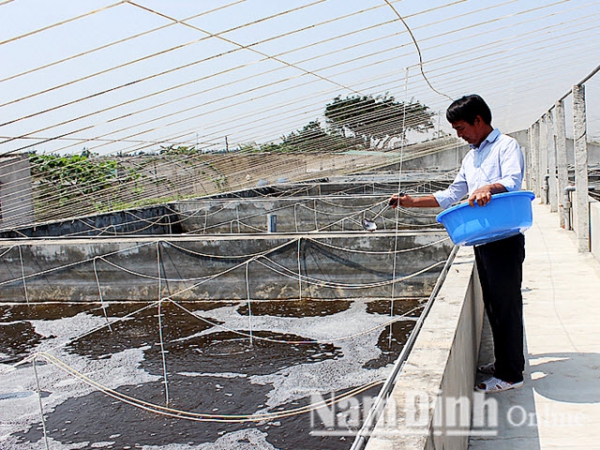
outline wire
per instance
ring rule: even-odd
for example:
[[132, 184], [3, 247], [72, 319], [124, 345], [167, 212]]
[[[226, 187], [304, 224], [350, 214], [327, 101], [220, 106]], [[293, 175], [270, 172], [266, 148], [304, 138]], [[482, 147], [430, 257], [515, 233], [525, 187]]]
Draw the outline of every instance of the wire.
[[76, 21], [85, 17], [93, 15], [98, 13], [121, 5], [127, 2], [123, 0], [89, 12], [78, 16], [72, 17], [68, 19], [34, 30], [30, 32], [0, 41], [0, 46], [7, 44], [26, 37], [29, 37], [56, 27], [59, 27], [68, 23]]
[[440, 92], [433, 87], [426, 75], [423, 66], [423, 61], [422, 54], [417, 41], [412, 31], [406, 22], [389, 0], [384, 0], [385, 2], [393, 11], [404, 25], [409, 33], [418, 53], [419, 61], [419, 65], [421, 73], [428, 86], [436, 93], [445, 97], [452, 101], [453, 101], [453, 98], [445, 94]]
[[260, 422], [279, 419], [303, 414], [347, 400], [380, 384], [384, 381], [379, 379], [354, 388], [347, 392], [338, 396], [333, 400], [328, 400], [301, 407], [279, 412], [267, 413], [258, 413], [227, 415], [220, 415], [205, 413], [199, 413], [171, 408], [147, 402], [119, 392], [97, 382], [78, 371], [58, 358], [46, 352], [38, 352], [31, 357], [42, 358], [69, 375], [78, 379], [99, 391], [121, 402], [152, 413], [172, 418], [202, 422], [242, 423], [253, 422]]

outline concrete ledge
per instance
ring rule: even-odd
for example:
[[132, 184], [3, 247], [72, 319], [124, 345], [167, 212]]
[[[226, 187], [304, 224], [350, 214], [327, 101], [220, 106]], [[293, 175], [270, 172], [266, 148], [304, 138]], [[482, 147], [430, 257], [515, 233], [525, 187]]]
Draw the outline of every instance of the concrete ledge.
[[[366, 450], [467, 449], [471, 409], [478, 351], [483, 321], [483, 306], [480, 287], [474, 266], [474, 257], [471, 247], [462, 247], [456, 257], [425, 321], [412, 350], [398, 377], [385, 409], [376, 426], [366, 446]], [[457, 419], [456, 424], [451, 421]]]
[[[0, 242], [0, 300], [14, 302], [75, 301], [153, 301], [165, 297], [182, 300], [237, 300], [250, 298], [260, 300], [311, 298], [327, 299], [372, 297], [390, 298], [393, 288], [396, 296], [425, 297], [429, 295], [453, 246], [444, 232], [383, 232], [374, 234], [362, 231], [342, 233], [278, 234], [191, 236], [176, 236], [171, 239], [161, 237], [15, 240]], [[395, 279], [390, 270], [395, 261]]]

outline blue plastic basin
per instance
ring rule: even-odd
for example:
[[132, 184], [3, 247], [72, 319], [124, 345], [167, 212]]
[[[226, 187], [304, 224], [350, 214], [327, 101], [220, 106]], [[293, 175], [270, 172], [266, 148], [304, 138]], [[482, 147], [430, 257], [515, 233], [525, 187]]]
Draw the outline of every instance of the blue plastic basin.
[[444, 211], [437, 215], [436, 220], [444, 225], [452, 241], [457, 245], [474, 245], [483, 244], [506, 238], [525, 231], [531, 227], [533, 221], [532, 212], [532, 201], [535, 197], [534, 193], [529, 191], [513, 191], [493, 195], [491, 201], [483, 207], [476, 205], [472, 207], [466, 202], [459, 204]]

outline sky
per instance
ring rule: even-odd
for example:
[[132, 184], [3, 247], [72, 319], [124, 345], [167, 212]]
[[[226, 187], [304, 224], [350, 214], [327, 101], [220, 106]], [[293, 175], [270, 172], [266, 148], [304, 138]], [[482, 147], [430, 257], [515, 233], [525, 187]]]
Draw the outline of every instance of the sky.
[[[399, 101], [419, 100], [439, 115], [436, 125], [443, 131], [452, 132], [443, 115], [451, 100], [472, 92], [482, 95], [492, 107], [494, 125], [506, 133], [527, 128], [598, 66], [600, 51], [600, 2], [588, 0], [421, 1], [411, 0], [147, 0], [127, 1], [85, 0], [0, 0], [0, 152], [79, 153], [84, 147], [98, 154], [133, 153], [173, 145], [193, 145], [205, 149], [225, 148], [225, 138], [230, 147], [275, 141], [315, 119], [324, 124], [324, 106], [340, 95], [392, 95]], [[588, 131], [592, 139], [600, 137], [600, 73], [586, 83]], [[571, 97], [564, 98], [569, 116]], [[573, 130], [567, 117], [567, 131]]]

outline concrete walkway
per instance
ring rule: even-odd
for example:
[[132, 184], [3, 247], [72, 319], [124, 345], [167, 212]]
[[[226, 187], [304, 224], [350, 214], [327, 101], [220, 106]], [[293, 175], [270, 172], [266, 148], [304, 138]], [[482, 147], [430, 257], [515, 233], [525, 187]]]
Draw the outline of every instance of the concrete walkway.
[[[487, 423], [487, 427], [471, 430], [477, 435], [470, 437], [469, 448], [473, 450], [496, 449], [544, 450], [549, 449], [600, 449], [600, 263], [591, 254], [578, 254], [574, 234], [559, 228], [558, 215], [549, 213], [549, 206], [537, 204], [537, 199], [534, 204], [534, 225], [526, 234], [526, 257], [523, 283], [526, 363], [525, 386], [520, 390], [490, 395], [485, 399], [493, 398], [492, 406], [497, 406], [498, 425]], [[489, 343], [486, 348], [489, 357]]]

